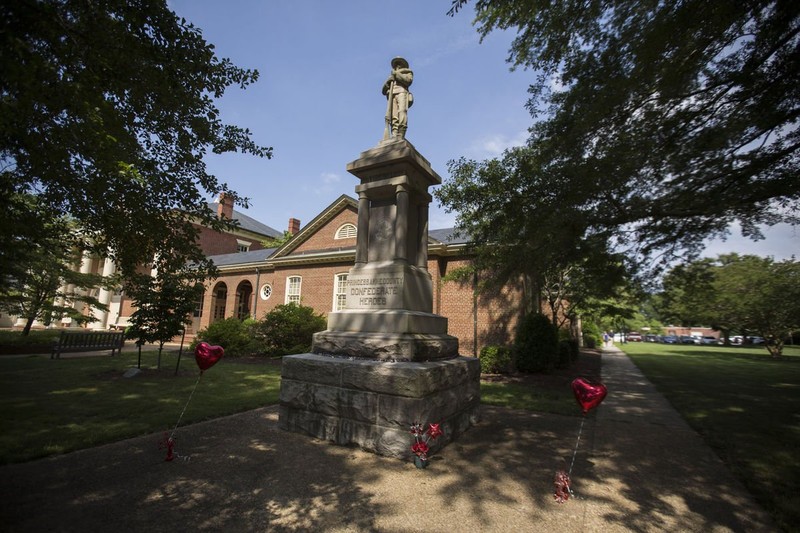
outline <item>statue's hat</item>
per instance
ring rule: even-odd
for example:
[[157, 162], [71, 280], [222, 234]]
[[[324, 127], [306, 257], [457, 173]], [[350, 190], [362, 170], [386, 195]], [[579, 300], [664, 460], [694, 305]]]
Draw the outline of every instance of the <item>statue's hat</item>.
[[391, 65], [393, 69], [402, 68], [409, 68], [409, 64], [406, 59], [403, 58], [398, 56], [398, 57], [393, 58], [391, 62]]

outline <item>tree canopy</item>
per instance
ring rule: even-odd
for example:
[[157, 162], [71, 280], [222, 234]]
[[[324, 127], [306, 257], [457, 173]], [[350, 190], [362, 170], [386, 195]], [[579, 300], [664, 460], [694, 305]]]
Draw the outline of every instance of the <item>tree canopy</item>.
[[702, 259], [673, 267], [665, 277], [661, 297], [660, 314], [666, 319], [675, 319], [686, 325], [707, 325], [723, 331], [726, 337], [732, 332], [746, 335], [755, 333], [767, 339], [767, 349], [775, 356], [781, 356], [784, 341], [800, 328], [800, 263], [793, 259], [777, 262], [772, 259], [751, 255], [725, 254], [713, 259]]
[[[560, 177], [537, 170], [530, 147], [509, 149], [502, 158], [480, 162], [461, 159], [450, 163], [451, 177], [434, 193], [447, 209], [457, 211], [457, 222], [460, 229], [469, 235], [476, 258], [469, 269], [485, 272], [481, 289], [490, 291], [511, 280], [522, 280], [526, 303], [521, 312], [543, 312], [546, 307], [555, 325], [563, 325], [563, 320], [587, 311], [587, 303], [593, 299], [612, 297], [625, 284], [629, 273], [623, 256], [611, 250], [610, 236], [605, 232], [588, 232], [584, 214], [574, 206], [567, 192], [558, 187]], [[549, 189], [549, 194], [533, 194], [528, 191], [535, 188]], [[448, 277], [456, 277], [462, 272], [453, 272]]]
[[[91, 291], [101, 285], [106, 288], [114, 281], [101, 276], [79, 271], [74, 267], [81, 263], [80, 251], [73, 247], [70, 235], [75, 232], [74, 226], [63, 217], [58, 217], [37, 202], [35, 197], [29, 196], [26, 200], [26, 211], [19, 220], [38, 218], [45, 222], [38, 226], [42, 233], [36, 234], [34, 239], [21, 240], [22, 247], [14, 257], [10, 257], [5, 249], [0, 250], [0, 259], [8, 260], [7, 277], [0, 285], [0, 309], [25, 320], [22, 335], [28, 335], [35, 320], [39, 320], [46, 324], [61, 318], [67, 318], [78, 324], [94, 321], [93, 313], [84, 310], [108, 310]], [[15, 223], [10, 228], [18, 227]]]
[[[24, 211], [25, 198], [32, 194], [56, 216], [70, 216], [82, 230], [82, 242], [75, 243], [114, 258], [124, 275], [133, 275], [138, 264], [149, 261], [159, 252], [203, 263], [195, 241], [194, 221], [218, 230], [230, 226], [230, 221], [220, 220], [207, 208], [207, 198], [229, 190], [226, 184], [208, 172], [202, 158], [206, 152], [240, 152], [270, 158], [272, 149], [257, 145], [247, 129], [222, 122], [215, 102], [231, 84], [243, 88], [257, 80], [258, 72], [237, 67], [227, 59], [219, 59], [199, 29], [170, 11], [165, 0], [19, 0], [0, 4], [0, 200], [10, 213]], [[26, 241], [43, 233], [47, 220], [32, 219], [28, 225], [2, 226], [3, 268], [24, 248]], [[0, 277], [4, 282], [12, 274], [2, 271]]]
[[[800, 156], [800, 3], [792, 1], [692, 0], [665, 2], [645, 0], [539, 2], [535, 0], [475, 0], [476, 25], [482, 38], [495, 30], [516, 30], [508, 59], [512, 66], [536, 71], [527, 106], [534, 119], [527, 148], [515, 152], [514, 160], [482, 165], [464, 159], [455, 162], [453, 187], [467, 175], [479, 193], [498, 195], [510, 206], [545, 200], [571, 208], [572, 217], [560, 219], [581, 235], [613, 235], [614, 242], [644, 253], [696, 250], [706, 237], [726, 234], [731, 223], [740, 222], [744, 235], [760, 237], [758, 225], [800, 221]], [[486, 186], [479, 182], [479, 169], [500, 164], [501, 178]], [[531, 226], [557, 214], [539, 209]], [[447, 195], [442, 203], [460, 212], [465, 207]], [[453, 0], [451, 16], [469, 0]], [[469, 227], [466, 213], [458, 219]], [[516, 232], [498, 227], [498, 241], [506, 230]]]

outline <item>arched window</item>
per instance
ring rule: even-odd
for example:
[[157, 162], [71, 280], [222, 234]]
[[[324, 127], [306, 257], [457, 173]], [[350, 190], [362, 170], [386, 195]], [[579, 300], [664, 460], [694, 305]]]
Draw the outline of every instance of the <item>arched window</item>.
[[357, 230], [356, 226], [351, 223], [345, 223], [337, 229], [335, 235], [335, 239], [340, 239], [355, 238], [357, 234]]
[[227, 285], [223, 282], [218, 282], [214, 287], [212, 301], [212, 314], [211, 323], [226, 318]]
[[251, 300], [252, 299], [253, 287], [249, 281], [245, 280], [240, 283], [237, 287], [235, 305], [237, 318], [244, 319], [250, 316]]

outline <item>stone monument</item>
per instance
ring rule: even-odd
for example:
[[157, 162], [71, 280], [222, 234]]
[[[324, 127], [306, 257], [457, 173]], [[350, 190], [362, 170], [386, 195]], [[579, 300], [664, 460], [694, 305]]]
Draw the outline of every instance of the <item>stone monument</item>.
[[392, 59], [393, 70], [382, 90], [387, 99], [386, 128], [383, 141], [347, 165], [347, 170], [361, 180], [355, 191], [358, 195], [358, 221], [355, 263], [348, 273], [345, 309], [328, 315], [328, 330], [315, 334], [311, 354], [300, 354], [283, 358], [280, 404], [280, 427], [342, 444], [353, 444], [382, 455], [406, 457], [411, 455], [409, 427], [413, 423], [441, 423], [445, 435], [432, 443], [432, 452], [445, 445], [477, 421], [479, 413], [479, 387], [480, 367], [478, 359], [458, 356], [458, 339], [447, 334], [447, 319], [432, 313], [432, 282], [427, 266], [429, 187], [441, 183], [441, 178], [405, 137], [408, 107], [413, 100], [408, 89], [414, 77], [405, 58]]

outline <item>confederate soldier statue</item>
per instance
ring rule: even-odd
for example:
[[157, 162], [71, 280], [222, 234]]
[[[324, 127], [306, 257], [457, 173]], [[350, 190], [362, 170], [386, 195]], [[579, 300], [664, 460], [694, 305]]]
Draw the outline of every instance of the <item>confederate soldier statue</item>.
[[382, 92], [387, 98], [386, 128], [384, 134], [384, 140], [388, 139], [390, 129], [394, 140], [404, 139], [407, 128], [407, 109], [413, 105], [413, 96], [408, 89], [413, 81], [413, 73], [410, 69], [407, 61], [401, 57], [396, 57], [391, 61], [392, 71], [382, 88]]

